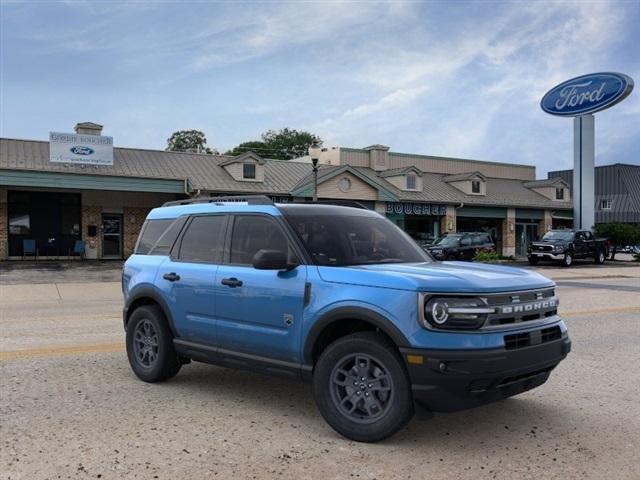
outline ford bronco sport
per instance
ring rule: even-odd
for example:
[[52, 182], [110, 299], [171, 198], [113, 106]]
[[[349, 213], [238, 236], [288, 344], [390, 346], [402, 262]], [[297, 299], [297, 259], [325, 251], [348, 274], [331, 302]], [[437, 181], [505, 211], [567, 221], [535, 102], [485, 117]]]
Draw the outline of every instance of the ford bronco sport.
[[123, 314], [128, 358], [135, 375], [147, 382], [165, 381], [177, 374], [182, 365], [194, 361], [292, 376], [312, 382], [314, 398], [323, 417], [338, 433], [358, 441], [381, 441], [406, 425], [415, 413], [450, 412], [499, 400], [542, 385], [571, 348], [565, 325], [557, 313], [558, 303], [553, 282], [536, 273], [514, 268], [456, 262], [436, 262], [400, 229], [379, 214], [363, 209], [317, 204], [273, 204], [267, 197], [241, 197], [242, 202], [229, 198], [173, 202], [149, 212], [134, 253], [125, 264], [122, 280], [125, 304]]

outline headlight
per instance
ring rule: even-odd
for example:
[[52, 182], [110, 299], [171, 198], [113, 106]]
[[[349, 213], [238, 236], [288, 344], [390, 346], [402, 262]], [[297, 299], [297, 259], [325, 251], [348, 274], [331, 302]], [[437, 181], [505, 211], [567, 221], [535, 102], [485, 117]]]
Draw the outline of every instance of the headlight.
[[488, 314], [495, 312], [495, 308], [487, 307], [484, 301], [479, 298], [470, 297], [466, 298], [462, 297], [435, 297], [429, 299], [424, 306], [424, 326], [427, 328], [450, 329], [476, 329], [481, 327], [485, 323]]
[[561, 245], [555, 245], [554, 247], [554, 251], [563, 251], [564, 249], [565, 248]]

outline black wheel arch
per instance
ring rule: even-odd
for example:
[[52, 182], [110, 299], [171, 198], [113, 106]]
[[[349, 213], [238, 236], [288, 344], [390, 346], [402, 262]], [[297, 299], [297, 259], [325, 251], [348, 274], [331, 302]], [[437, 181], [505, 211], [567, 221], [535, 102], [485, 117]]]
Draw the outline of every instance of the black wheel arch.
[[176, 332], [171, 312], [164, 298], [153, 288], [149, 286], [140, 286], [128, 297], [123, 310], [123, 321], [125, 330], [126, 330], [129, 319], [135, 309], [144, 305], [155, 305], [159, 306], [167, 320], [170, 329], [173, 335], [176, 336]]
[[347, 321], [358, 321], [369, 325], [375, 330], [379, 330], [391, 339], [392, 342], [399, 348], [410, 346], [409, 342], [403, 333], [388, 319], [379, 313], [363, 307], [349, 306], [351, 307], [339, 307], [323, 315], [312, 327], [309, 332], [305, 341], [303, 353], [303, 363], [309, 366], [313, 365], [317, 355], [317, 351], [318, 341], [322, 338], [323, 332], [336, 326], [336, 322]]

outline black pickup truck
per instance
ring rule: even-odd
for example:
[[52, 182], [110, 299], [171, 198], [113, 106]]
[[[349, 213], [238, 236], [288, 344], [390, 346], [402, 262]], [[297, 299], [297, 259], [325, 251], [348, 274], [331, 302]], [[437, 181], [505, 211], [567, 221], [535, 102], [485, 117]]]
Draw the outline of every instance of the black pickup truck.
[[529, 263], [534, 266], [540, 261], [557, 261], [563, 266], [568, 267], [572, 265], [574, 259], [593, 259], [596, 264], [603, 264], [608, 254], [608, 241], [605, 239], [595, 239], [591, 231], [583, 230], [551, 230], [544, 235], [541, 240], [530, 243], [527, 251]]

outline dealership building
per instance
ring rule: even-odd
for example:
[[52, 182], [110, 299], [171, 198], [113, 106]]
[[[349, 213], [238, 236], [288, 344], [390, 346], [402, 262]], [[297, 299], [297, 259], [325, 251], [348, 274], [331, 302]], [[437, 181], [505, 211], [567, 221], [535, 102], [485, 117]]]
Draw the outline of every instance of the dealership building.
[[[264, 194], [280, 202], [311, 200], [314, 190], [312, 166], [308, 157], [287, 161], [266, 159], [252, 152], [231, 156], [113, 147], [113, 138], [102, 136], [102, 125], [87, 122], [76, 124], [75, 134], [51, 133], [49, 141], [0, 138], [0, 260], [18, 259], [35, 246], [39, 258], [66, 258], [82, 240], [86, 259], [124, 259], [132, 253], [139, 231], [149, 210], [168, 201], [193, 197], [245, 194]], [[420, 242], [426, 242], [447, 232], [466, 231], [487, 231], [493, 236], [500, 254], [524, 255], [528, 241], [555, 226], [570, 226], [572, 219], [570, 184], [560, 176], [536, 181], [535, 166], [398, 153], [381, 144], [362, 148], [325, 148], [319, 158], [318, 195], [320, 200], [355, 201], [386, 216]]]

